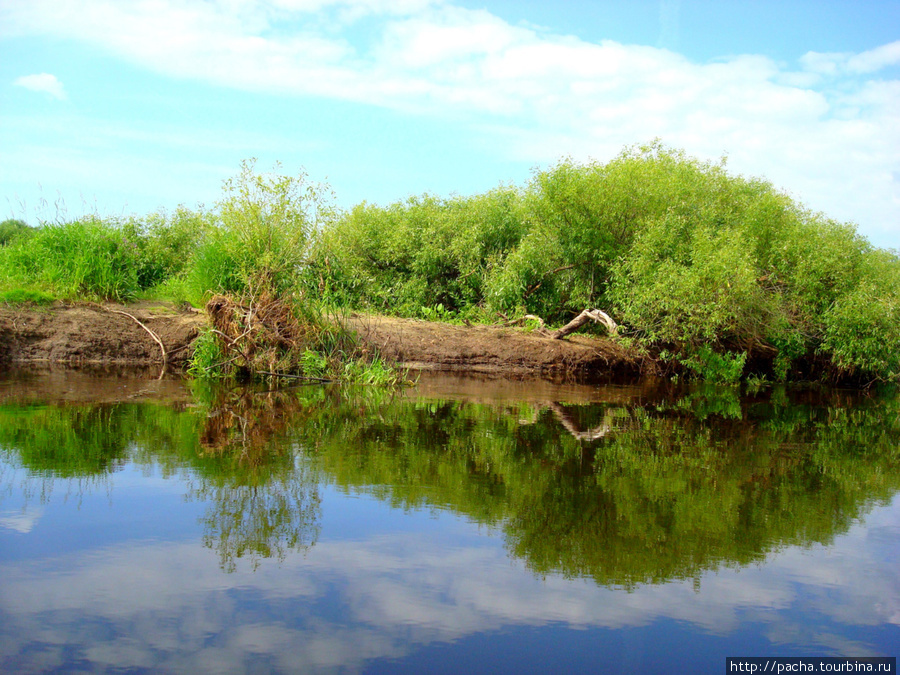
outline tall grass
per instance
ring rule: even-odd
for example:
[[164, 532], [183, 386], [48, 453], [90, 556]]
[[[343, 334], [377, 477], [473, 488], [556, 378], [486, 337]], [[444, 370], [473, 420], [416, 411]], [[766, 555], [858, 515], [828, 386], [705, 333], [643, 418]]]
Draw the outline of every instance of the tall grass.
[[15, 286], [48, 291], [62, 298], [79, 298], [125, 300], [132, 298], [139, 289], [136, 265], [137, 258], [134, 244], [126, 238], [122, 230], [109, 223], [92, 218], [64, 224], [46, 224], [36, 229], [30, 237], [15, 240], [0, 250], [0, 281], [8, 290]]

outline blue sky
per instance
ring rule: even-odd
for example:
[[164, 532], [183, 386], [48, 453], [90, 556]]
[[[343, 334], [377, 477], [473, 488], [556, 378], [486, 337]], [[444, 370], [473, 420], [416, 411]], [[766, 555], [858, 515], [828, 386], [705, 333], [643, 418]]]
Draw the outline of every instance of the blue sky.
[[442, 196], [483, 192], [503, 183], [525, 184], [534, 168], [547, 168], [564, 156], [606, 161], [628, 146], [657, 139], [705, 160], [727, 155], [731, 172], [765, 177], [812, 209], [857, 225], [878, 246], [900, 247], [900, 2], [701, 1], [673, 0], [614, 2], [499, 0], [1, 0], [0, 5], [0, 216], [39, 221], [84, 214], [127, 215], [215, 202], [224, 179], [237, 173], [242, 158], [258, 157], [261, 169], [280, 161], [285, 174], [305, 170], [313, 180], [329, 182], [341, 207], [364, 201], [384, 204], [428, 191]]

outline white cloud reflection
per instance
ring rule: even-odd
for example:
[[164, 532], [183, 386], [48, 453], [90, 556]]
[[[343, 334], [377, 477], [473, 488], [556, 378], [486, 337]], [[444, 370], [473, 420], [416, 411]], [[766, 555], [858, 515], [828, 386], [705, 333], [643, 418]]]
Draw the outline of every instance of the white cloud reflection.
[[0, 528], [5, 528], [22, 534], [30, 532], [40, 520], [43, 514], [43, 508], [39, 507], [33, 507], [20, 511], [0, 511]]
[[285, 671], [360, 670], [370, 658], [401, 658], [421, 647], [509, 627], [563, 625], [573, 628], [629, 629], [665, 619], [687, 622], [706, 633], [725, 637], [751, 622], [759, 623], [773, 645], [804, 646], [828, 654], [873, 655], [873, 646], [828, 633], [796, 619], [797, 612], [822, 616], [821, 625], [900, 626], [900, 581], [893, 566], [900, 541], [900, 502], [871, 512], [866, 526], [859, 525], [827, 547], [789, 548], [771, 556], [767, 563], [738, 569], [725, 568], [702, 575], [697, 590], [691, 580], [641, 586], [629, 592], [601, 587], [586, 579], [537, 578], [495, 546], [467, 547], [447, 539], [409, 534], [384, 535], [361, 541], [320, 542], [305, 555], [264, 564], [254, 573], [242, 568], [228, 576], [220, 571], [215, 553], [195, 543], [134, 543], [80, 554], [75, 558], [0, 565], [0, 660], [27, 661], [29, 669], [58, 668], [64, 664], [64, 647], [100, 667], [138, 667], [170, 671], [241, 673], [254, 664]]

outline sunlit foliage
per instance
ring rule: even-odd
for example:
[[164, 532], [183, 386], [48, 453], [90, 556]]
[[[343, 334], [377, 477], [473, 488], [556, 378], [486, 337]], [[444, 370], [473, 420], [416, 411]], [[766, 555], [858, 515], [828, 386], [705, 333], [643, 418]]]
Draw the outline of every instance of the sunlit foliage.
[[779, 380], [819, 378], [864, 383], [900, 379], [900, 260], [896, 253], [874, 248], [850, 225], [811, 212], [766, 181], [728, 173], [725, 161], [706, 163], [656, 142], [626, 149], [611, 161], [581, 163], [568, 159], [536, 172], [523, 187], [503, 186], [480, 195], [443, 198], [426, 194], [382, 207], [364, 202], [343, 213], [334, 208], [330, 189], [305, 175], [282, 176], [278, 168], [260, 173], [251, 159], [223, 187], [223, 198], [212, 208], [127, 219], [86, 219], [31, 228], [18, 221], [4, 221], [0, 253], [0, 293], [23, 290], [69, 299], [129, 299], [149, 294], [203, 305], [212, 295], [227, 294], [245, 306], [264, 294], [293, 304], [309, 317], [321, 308], [362, 309], [434, 320], [492, 321], [530, 313], [559, 325], [587, 308], [602, 308], [621, 325], [620, 336], [653, 356], [670, 372], [726, 382], [753, 375]]
[[659, 356], [673, 368], [729, 382], [751, 372], [781, 379], [813, 377], [854, 378], [859, 381], [900, 378], [898, 314], [900, 310], [900, 261], [895, 254], [874, 248], [852, 226], [809, 211], [765, 181], [728, 174], [724, 162], [702, 162], [658, 143], [627, 149], [611, 162], [581, 164], [568, 159], [536, 173], [523, 189], [504, 188], [475, 197], [446, 199], [424, 196], [382, 208], [365, 203], [334, 223], [315, 249], [320, 289], [354, 305], [419, 317], [439, 304], [448, 315], [493, 318], [498, 313], [536, 314], [551, 322], [563, 322], [588, 307], [601, 307], [622, 325], [622, 334]]

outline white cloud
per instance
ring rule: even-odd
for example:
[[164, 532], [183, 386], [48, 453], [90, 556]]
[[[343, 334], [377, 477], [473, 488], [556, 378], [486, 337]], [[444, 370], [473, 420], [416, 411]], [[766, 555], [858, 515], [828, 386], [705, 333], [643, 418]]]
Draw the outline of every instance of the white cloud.
[[[0, 35], [49, 35], [87, 42], [155, 72], [245, 90], [334, 98], [446, 119], [474, 131], [489, 129], [496, 156], [544, 164], [566, 154], [604, 159], [626, 145], [657, 138], [706, 159], [728, 154], [732, 171], [765, 176], [810, 205], [837, 218], [862, 223], [865, 234], [900, 240], [900, 186], [896, 180], [900, 150], [900, 93], [897, 79], [884, 78], [885, 69], [900, 63], [900, 40], [859, 54], [808, 53], [793, 67], [759, 56], [736, 56], [699, 64], [669, 50], [604, 41], [595, 43], [510, 24], [484, 10], [469, 10], [438, 1], [338, 0], [222, 0], [215, 2], [156, 0], [139, 3], [14, 0], [0, 9]], [[349, 23], [366, 17], [364, 43]], [[668, 31], [677, 15], [663, 17]]]
[[900, 40], [858, 54], [846, 53], [829, 53], [809, 52], [801, 57], [801, 61], [808, 70], [829, 75], [835, 75], [841, 73], [866, 74], [874, 73], [889, 67], [900, 65]]
[[43, 92], [59, 100], [66, 100], [67, 96], [62, 84], [54, 75], [46, 73], [39, 73], [20, 77], [14, 80], [13, 84], [35, 92]]

